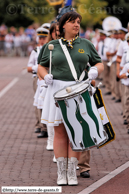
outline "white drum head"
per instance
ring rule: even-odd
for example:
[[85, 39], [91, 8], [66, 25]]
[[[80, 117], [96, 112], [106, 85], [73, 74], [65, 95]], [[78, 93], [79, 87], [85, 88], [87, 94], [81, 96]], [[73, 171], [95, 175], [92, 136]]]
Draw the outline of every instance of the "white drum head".
[[66, 99], [71, 98], [72, 98], [72, 97], [82, 93], [88, 89], [90, 84], [89, 82], [82, 82], [80, 83], [71, 85], [64, 88], [55, 93], [54, 96], [55, 100], [62, 100], [68, 98]]

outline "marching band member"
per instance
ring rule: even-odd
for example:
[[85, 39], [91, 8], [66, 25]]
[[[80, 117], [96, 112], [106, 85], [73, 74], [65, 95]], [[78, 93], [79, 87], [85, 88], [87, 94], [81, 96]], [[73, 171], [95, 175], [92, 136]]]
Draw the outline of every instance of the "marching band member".
[[122, 56], [122, 58], [120, 66], [122, 67], [122, 69], [119, 76], [120, 76], [121, 81], [122, 85], [121, 83], [122, 90], [123, 94], [122, 92], [123, 100], [123, 110], [124, 108], [123, 112], [125, 113], [125, 117], [127, 121], [127, 131], [128, 129], [127, 133], [129, 134], [129, 33], [127, 33], [125, 37], [125, 39], [127, 42], [128, 46], [126, 52], [125, 50]]
[[[90, 176], [90, 172], [89, 174], [90, 168], [89, 162], [90, 160], [90, 150], [87, 150], [82, 152], [78, 163], [77, 170], [78, 168], [80, 172], [80, 176], [84, 178], [89, 178]], [[53, 25], [53, 23], [51, 26], [49, 31], [48, 38], [47, 42], [51, 41], [53, 39], [58, 39], [60, 34], [59, 31], [59, 26], [58, 21], [57, 23]], [[53, 150], [53, 141], [54, 135], [52, 129], [54, 127], [47, 127], [48, 135], [47, 145], [46, 149], [49, 150]], [[40, 64], [40, 61], [42, 57], [44, 49], [46, 45], [47, 44], [45, 44], [40, 51], [40, 53], [38, 57], [38, 64]], [[53, 162], [56, 162], [56, 159], [54, 155], [53, 160]], [[56, 38], [54, 38], [54, 29], [55, 27], [55, 32]], [[42, 119], [41, 117], [41, 121], [42, 123]]]
[[106, 53], [109, 60], [109, 63], [107, 63], [111, 65], [110, 68], [110, 72], [111, 88], [111, 93], [113, 97], [112, 96], [112, 100], [115, 100], [116, 98], [116, 88], [115, 90], [116, 84], [116, 60], [117, 56], [116, 55], [118, 48], [119, 44], [121, 40], [119, 39], [118, 30], [113, 30], [112, 39], [112, 41], [110, 45], [109, 44], [108, 52]]
[[[40, 112], [39, 117], [41, 123], [41, 119], [42, 107], [42, 102], [43, 101], [39, 100], [39, 94], [43, 88], [42, 87], [43, 83], [44, 85], [44, 80], [41, 79], [39, 75], [38, 74], [39, 81], [38, 79], [39, 87], [37, 89], [37, 93], [38, 93], [36, 101], [37, 107], [39, 110], [40, 108]], [[41, 133], [36, 137], [39, 138], [44, 138], [48, 137], [47, 129], [46, 125], [43, 124], [43, 127], [41, 131], [40, 130]], [[46, 29], [49, 34], [50, 23], [45, 23], [39, 28], [44, 29]], [[47, 37], [45, 43], [45, 44], [43, 44], [40, 50], [41, 51], [44, 46], [46, 43], [47, 41], [48, 35], [47, 33]], [[37, 61], [38, 63], [38, 58]], [[40, 56], [40, 52], [39, 53]]]
[[109, 37], [107, 36], [107, 32], [103, 30], [99, 30], [100, 35], [100, 39], [97, 46], [98, 53], [101, 58], [104, 65], [104, 70], [101, 76], [102, 76], [103, 82], [103, 86], [105, 86], [107, 90], [107, 93], [105, 94], [110, 94], [110, 81], [109, 76], [110, 72], [110, 68], [111, 67], [107, 66], [108, 60], [106, 53], [108, 49], [109, 43], [111, 42]]
[[[39, 75], [44, 79], [48, 87], [44, 101], [44, 106], [42, 114], [43, 123], [49, 126], [54, 126], [54, 133], [55, 131], [54, 140], [54, 150], [55, 156], [57, 160], [58, 173], [57, 184], [60, 185], [77, 185], [78, 183], [76, 173], [76, 167], [81, 153], [72, 151], [72, 150], [69, 144], [67, 133], [63, 124], [59, 108], [56, 107], [54, 100], [53, 94], [57, 91], [61, 89], [65, 86], [72, 85], [70, 84], [76, 83], [69, 68], [67, 61], [58, 40], [53, 40], [48, 44], [53, 44], [54, 48], [52, 56], [52, 74], [48, 74], [45, 67], [49, 67], [49, 63], [50, 57], [48, 46], [45, 48], [38, 70]], [[62, 43], [66, 45], [69, 51], [79, 78], [81, 74], [86, 67], [88, 62], [90, 62], [91, 67], [88, 75], [91, 80], [96, 78], [103, 70], [104, 68], [100, 58], [97, 52], [92, 43], [85, 39], [82, 39], [78, 37], [80, 26], [81, 18], [80, 14], [76, 13], [74, 10], [63, 15], [59, 21], [59, 29], [61, 37]], [[79, 52], [79, 49], [82, 49], [83, 52]], [[67, 169], [67, 163], [68, 165], [68, 172]]]
[[[123, 53], [128, 49], [128, 45], [126, 40], [125, 42], [125, 36], [128, 31], [127, 29], [122, 27], [122, 28], [119, 29], [118, 34], [119, 32], [119, 36], [121, 40], [121, 41], [118, 48], [117, 55], [116, 64], [117, 62], [117, 68], [116, 73], [118, 85], [117, 83], [117, 88], [116, 92], [117, 90], [116, 97], [117, 97], [116, 102], [120, 102], [122, 98], [122, 106], [124, 106], [123, 92], [122, 81], [122, 79], [120, 83], [119, 79], [121, 78], [119, 76], [121, 68], [121, 61]], [[122, 124], [127, 124], [126, 117], [125, 118], [124, 107], [123, 109], [123, 113], [124, 123]]]
[[[47, 43], [43, 45], [43, 47], [41, 49], [40, 53], [38, 57], [38, 64], [40, 64], [40, 61], [42, 57], [43, 53], [44, 50], [48, 42], [52, 41], [50, 40], [55, 40], [56, 38], [56, 29], [58, 29], [58, 25], [57, 27], [56, 23], [52, 23], [50, 27], [47, 39]], [[49, 150], [53, 150], [53, 146], [54, 132], [54, 128], [50, 126], [47, 126], [48, 137], [46, 149]], [[39, 99], [41, 95], [42, 97], [42, 98], [41, 98], [43, 102], [43, 100], [46, 92], [45, 90], [45, 94], [44, 91], [41, 92], [39, 97]], [[44, 88], [42, 87], [43, 90], [45, 89], [46, 90], [46, 88]], [[41, 124], [42, 122], [42, 117], [41, 119]], [[42, 108], [43, 110], [43, 106], [42, 104]], [[42, 96], [42, 92], [43, 94], [43, 96]], [[53, 160], [55, 160], [54, 158]]]
[[[34, 50], [33, 49], [30, 55], [29, 62], [28, 60], [28, 65], [27, 69], [29, 73], [32, 73], [33, 79], [33, 89], [35, 94], [37, 87], [37, 71], [38, 67], [37, 60], [40, 50], [43, 44], [44, 45], [46, 43], [48, 32], [48, 30], [44, 28], [38, 28], [37, 30], [38, 42], [39, 40], [38, 45]], [[43, 129], [43, 124], [41, 124], [41, 111], [35, 107], [36, 122], [35, 127], [35, 133], [37, 133], [41, 132], [42, 127]]]

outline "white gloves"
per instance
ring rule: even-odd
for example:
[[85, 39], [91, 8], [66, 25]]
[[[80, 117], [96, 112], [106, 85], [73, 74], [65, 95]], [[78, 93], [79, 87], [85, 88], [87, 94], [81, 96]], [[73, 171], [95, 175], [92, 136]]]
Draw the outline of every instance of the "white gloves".
[[37, 74], [38, 67], [38, 63], [37, 65], [33, 65], [32, 68], [33, 72], [36, 72]]
[[88, 73], [88, 77], [91, 81], [92, 80], [96, 79], [98, 75], [98, 71], [97, 67], [93, 66], [95, 67], [91, 67]]
[[49, 85], [53, 83], [53, 75], [52, 74], [49, 74], [45, 75], [44, 79], [46, 84]]

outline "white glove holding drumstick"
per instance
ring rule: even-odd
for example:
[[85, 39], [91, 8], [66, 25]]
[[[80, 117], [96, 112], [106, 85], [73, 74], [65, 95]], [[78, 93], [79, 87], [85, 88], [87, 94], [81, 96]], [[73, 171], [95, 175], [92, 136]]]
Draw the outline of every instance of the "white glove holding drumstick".
[[44, 79], [46, 84], [49, 85], [53, 83], [53, 75], [52, 74], [49, 74], [45, 75]]
[[88, 78], [91, 80], [93, 80], [97, 78], [98, 76], [98, 70], [96, 66], [92, 66], [94, 67], [91, 67], [88, 73]]
[[50, 51], [50, 61], [49, 70], [49, 74], [45, 75], [44, 78], [46, 84], [49, 85], [53, 83], [53, 74], [52, 76], [51, 71], [52, 57], [52, 50], [54, 49], [54, 45], [52, 44], [50, 44], [49, 43], [48, 48]]

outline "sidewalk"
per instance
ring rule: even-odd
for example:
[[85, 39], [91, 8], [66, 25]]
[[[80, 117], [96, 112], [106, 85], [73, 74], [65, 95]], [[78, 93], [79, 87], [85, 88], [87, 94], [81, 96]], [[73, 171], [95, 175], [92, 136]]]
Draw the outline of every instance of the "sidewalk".
[[[31, 74], [21, 74], [23, 67], [26, 67], [29, 58], [0, 58], [0, 65], [1, 69], [0, 74], [0, 90], [2, 90], [10, 81], [16, 77], [20, 78], [15, 85], [0, 98], [0, 186], [57, 186], [56, 182], [57, 176], [57, 169], [56, 164], [52, 162], [53, 155], [53, 151], [47, 151], [46, 149], [47, 139], [38, 139], [36, 134], [34, 132], [35, 117], [33, 103], [33, 95]], [[76, 194], [80, 192], [109, 173], [128, 161], [129, 161], [129, 137], [121, 115], [122, 109], [120, 103], [116, 103], [111, 100], [111, 96], [107, 96], [103, 95], [109, 117], [116, 133], [116, 139], [100, 149], [95, 148], [91, 150], [91, 158], [90, 162], [91, 168], [90, 174], [91, 176], [89, 179], [81, 178], [78, 170], [77, 173], [79, 182], [78, 186], [62, 186], [62, 194]], [[129, 180], [128, 176], [129, 168], [116, 177], [91, 193], [94, 194], [116, 194], [114, 193], [120, 194], [116, 187], [120, 186], [122, 194], [127, 194], [127, 187], [129, 191], [129, 184], [127, 184]], [[105, 89], [102, 89], [102, 93], [105, 94]]]

